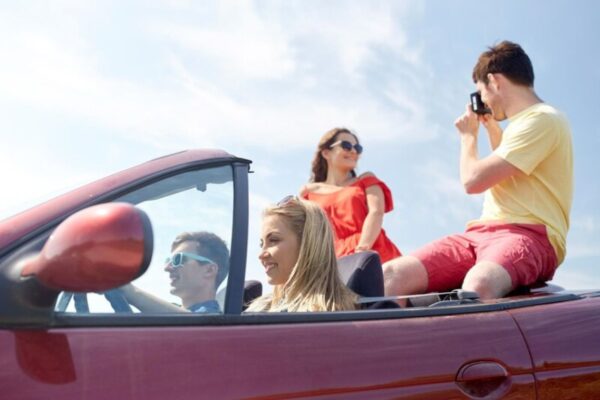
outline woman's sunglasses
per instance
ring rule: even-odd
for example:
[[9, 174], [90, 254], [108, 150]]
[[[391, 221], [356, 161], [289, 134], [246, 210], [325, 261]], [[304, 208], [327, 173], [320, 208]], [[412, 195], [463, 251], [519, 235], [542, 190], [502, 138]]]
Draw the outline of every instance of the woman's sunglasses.
[[198, 255], [190, 253], [184, 252], [179, 252], [172, 255], [171, 257], [167, 257], [165, 261], [165, 265], [171, 264], [173, 268], [178, 268], [182, 267], [185, 262], [187, 258], [193, 259], [202, 263], [209, 263], [216, 264], [215, 262], [208, 258]]
[[344, 140], [340, 140], [330, 145], [330, 149], [338, 145], [344, 150], [349, 152], [350, 151], [351, 151], [353, 147], [357, 153], [357, 154], [361, 154], [363, 151], [363, 146], [359, 144], [358, 143], [353, 145], [350, 141]]
[[277, 207], [283, 207], [295, 201], [297, 201], [299, 200], [297, 196], [293, 195], [287, 195], [279, 201], [276, 204]]

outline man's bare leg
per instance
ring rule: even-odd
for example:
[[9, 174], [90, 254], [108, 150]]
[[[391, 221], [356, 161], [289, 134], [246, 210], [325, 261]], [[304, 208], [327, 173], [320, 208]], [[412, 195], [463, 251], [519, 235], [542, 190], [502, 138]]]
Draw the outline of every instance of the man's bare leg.
[[389, 261], [383, 265], [385, 292], [386, 296], [395, 296], [416, 294], [423, 293], [427, 290], [428, 284], [428, 274], [423, 264], [417, 258], [410, 256], [402, 256]]
[[488, 261], [479, 262], [469, 270], [463, 282], [462, 289], [470, 291], [474, 291], [478, 293], [481, 299], [487, 299], [500, 298], [507, 294], [513, 289], [510, 275], [501, 265]]

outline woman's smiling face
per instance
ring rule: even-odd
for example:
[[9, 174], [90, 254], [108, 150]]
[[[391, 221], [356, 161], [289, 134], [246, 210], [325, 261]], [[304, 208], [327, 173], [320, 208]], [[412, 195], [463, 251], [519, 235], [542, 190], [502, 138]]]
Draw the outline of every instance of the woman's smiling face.
[[[350, 169], [355, 169], [360, 156], [354, 148], [348, 151], [342, 148], [339, 143], [326, 151], [323, 155], [328, 161], [329, 166], [335, 168]], [[337, 135], [334, 144], [342, 141], [346, 141], [350, 143], [354, 146], [358, 143], [354, 135], [345, 132]]]
[[287, 224], [284, 217], [276, 215], [268, 215], [263, 218], [261, 237], [260, 243], [261, 249], [259, 255], [259, 259], [264, 267], [270, 285], [280, 285], [286, 283], [298, 259], [300, 247], [300, 241], [298, 235]]

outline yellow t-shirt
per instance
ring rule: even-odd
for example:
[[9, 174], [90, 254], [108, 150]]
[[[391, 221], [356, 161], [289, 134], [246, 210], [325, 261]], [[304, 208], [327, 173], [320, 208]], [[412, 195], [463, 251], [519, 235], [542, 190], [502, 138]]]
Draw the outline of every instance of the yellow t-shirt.
[[573, 185], [573, 158], [570, 128], [565, 116], [550, 105], [538, 103], [520, 112], [512, 117], [509, 124], [503, 133], [500, 145], [495, 149], [494, 153], [518, 168], [522, 172], [514, 175], [493, 186], [485, 192], [483, 211], [480, 220], [472, 222], [493, 221], [501, 221], [509, 223], [530, 223], [545, 224], [549, 239], [555, 250], [559, 264], [563, 261], [566, 253], [566, 237], [569, 226], [569, 215], [572, 203]]

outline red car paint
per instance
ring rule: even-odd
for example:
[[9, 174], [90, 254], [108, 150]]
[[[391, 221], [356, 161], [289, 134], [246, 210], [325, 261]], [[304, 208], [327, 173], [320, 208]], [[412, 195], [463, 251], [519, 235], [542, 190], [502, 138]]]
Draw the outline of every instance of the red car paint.
[[122, 203], [112, 203], [93, 206], [75, 213], [56, 229], [49, 238], [43, 250], [35, 257], [27, 260], [21, 272], [22, 277], [34, 275], [47, 287], [60, 290], [79, 291], [103, 291], [128, 283], [140, 274], [144, 256], [144, 219], [140, 211], [130, 204]]

